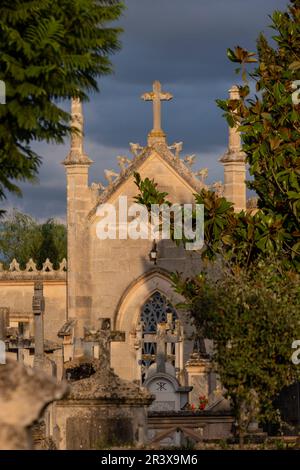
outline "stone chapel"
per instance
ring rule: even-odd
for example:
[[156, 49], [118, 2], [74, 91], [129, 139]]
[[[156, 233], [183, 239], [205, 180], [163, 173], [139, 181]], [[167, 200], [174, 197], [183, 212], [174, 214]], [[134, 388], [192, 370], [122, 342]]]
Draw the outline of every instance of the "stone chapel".
[[[33, 286], [37, 280], [43, 283], [45, 304], [43, 324], [44, 352], [55, 364], [57, 377], [62, 377], [65, 363], [85, 354], [98, 359], [99, 351], [96, 343], [89, 339], [105, 321], [110, 331], [110, 364], [120, 378], [148, 388], [157, 397], [151, 406], [153, 410], [179, 410], [196, 400], [200, 393], [208, 397], [208, 408], [219, 406], [221, 395], [217, 377], [211, 367], [209, 358], [210, 346], [206, 340], [195, 340], [189, 314], [176, 306], [184, 300], [173, 290], [170, 275], [174, 271], [182, 272], [186, 277], [200, 272], [201, 259], [199, 253], [185, 250], [170, 240], [160, 240], [155, 247], [154, 257], [148, 256], [153, 248], [153, 240], [123, 238], [99, 240], [96, 233], [98, 219], [97, 208], [104, 203], [114, 204], [118, 215], [118, 197], [127, 196], [129, 205], [139, 193], [134, 181], [134, 172], [138, 172], [142, 178], [154, 179], [160, 191], [167, 191], [169, 201], [182, 204], [195, 202], [193, 194], [206, 187], [207, 170], [192, 171], [194, 156], [182, 156], [182, 142], [169, 143], [161, 125], [161, 105], [164, 100], [172, 100], [172, 95], [162, 90], [161, 84], [156, 80], [151, 91], [141, 97], [153, 104], [153, 129], [149, 132], [146, 147], [134, 143], [130, 144], [130, 156], [117, 156], [120, 171], [104, 170], [108, 184], [90, 183], [93, 162], [84, 150], [83, 116], [81, 102], [73, 99], [71, 112], [73, 124], [79, 131], [72, 135], [70, 151], [63, 162], [67, 184], [67, 221], [68, 261], [62, 260], [59, 270], [54, 270], [50, 261], [46, 259], [42, 270], [37, 270], [33, 261], [29, 259], [25, 270], [21, 270], [17, 261], [13, 261], [7, 271], [0, 266], [0, 287], [2, 316], [6, 317], [9, 336], [8, 354], [29, 365], [33, 365], [36, 345], [35, 334], [37, 328], [32, 307]], [[224, 168], [224, 183], [216, 182], [209, 187], [233, 202], [236, 211], [246, 210], [246, 169], [245, 156], [241, 149], [240, 135], [236, 128], [229, 128], [228, 150], [219, 160]], [[231, 99], [239, 99], [238, 87], [234, 86], [229, 90]]]
[[[148, 136], [147, 146], [143, 147], [138, 144], [131, 144], [132, 159], [119, 155], [120, 174], [106, 170], [106, 176], [109, 183], [107, 187], [94, 183], [89, 186], [89, 173], [92, 162], [84, 152], [83, 143], [83, 120], [81, 104], [73, 101], [72, 112], [75, 126], [79, 128], [80, 134], [73, 137], [70, 151], [63, 163], [66, 169], [67, 187], [68, 266], [67, 275], [67, 319], [76, 319], [75, 338], [82, 337], [85, 327], [95, 329], [100, 319], [109, 317], [113, 329], [125, 332], [125, 341], [111, 343], [111, 364], [117, 374], [126, 379], [134, 381], [143, 381], [155, 347], [155, 343], [146, 343], [142, 346], [138, 338], [139, 324], [143, 322], [142, 336], [156, 331], [156, 324], [167, 321], [168, 312], [182, 322], [182, 337], [179, 343], [171, 345], [176, 372], [183, 386], [188, 384], [186, 365], [193, 350], [192, 333], [188, 316], [176, 310], [176, 304], [183, 300], [173, 290], [169, 277], [171, 272], [178, 271], [188, 276], [198, 272], [200, 264], [199, 254], [186, 252], [182, 247], [176, 247], [172, 241], [163, 240], [158, 243], [156, 265], [149, 258], [153, 240], [130, 239], [100, 240], [96, 237], [97, 211], [99, 204], [116, 203], [119, 196], [127, 196], [129, 205], [137, 194], [133, 173], [138, 171], [142, 178], [147, 177], [156, 181], [160, 190], [167, 192], [170, 202], [193, 203], [193, 194], [205, 186], [205, 170], [194, 174], [191, 167], [191, 157], [180, 158], [181, 143], [169, 145], [161, 126], [161, 102], [172, 98], [171, 94], [162, 92], [160, 82], [154, 82], [152, 92], [144, 94], [141, 98], [153, 101], [153, 128]], [[246, 209], [245, 170], [245, 160], [241, 148], [240, 137], [235, 129], [230, 129], [228, 151], [221, 159], [224, 166], [224, 195], [234, 203], [236, 210]], [[230, 90], [231, 98], [238, 98], [238, 89], [234, 87]], [[218, 191], [223, 190], [218, 183], [213, 186]], [[75, 355], [78, 346], [74, 344]]]

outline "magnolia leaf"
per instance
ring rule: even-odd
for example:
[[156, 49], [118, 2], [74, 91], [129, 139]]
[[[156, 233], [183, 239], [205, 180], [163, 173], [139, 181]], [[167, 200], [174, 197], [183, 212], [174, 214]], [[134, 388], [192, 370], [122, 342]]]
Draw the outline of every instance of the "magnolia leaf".
[[288, 68], [290, 69], [288, 70], [296, 70], [300, 69], [300, 61], [295, 61], [291, 63]]

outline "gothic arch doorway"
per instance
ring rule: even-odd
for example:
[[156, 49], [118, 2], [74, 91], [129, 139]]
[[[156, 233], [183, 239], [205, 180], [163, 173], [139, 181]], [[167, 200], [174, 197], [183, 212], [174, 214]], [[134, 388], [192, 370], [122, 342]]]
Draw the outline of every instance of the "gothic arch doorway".
[[[170, 304], [174, 309], [177, 304], [184, 302], [184, 298], [175, 291], [170, 280], [167, 272], [157, 268], [141, 276], [129, 285], [124, 292], [116, 308], [115, 314], [114, 329], [125, 332], [125, 342], [121, 343], [112, 343], [112, 366], [121, 377], [128, 380], [135, 380], [140, 382], [142, 377], [141, 371], [140, 358], [141, 349], [137, 344], [137, 329], [141, 322], [141, 314], [144, 307], [152, 296], [158, 292], [166, 301], [166, 305]], [[179, 310], [176, 314], [178, 318], [184, 323], [183, 326], [189, 336], [190, 330], [189, 322], [185, 322], [185, 312]], [[183, 355], [180, 362], [183, 363], [188, 359], [191, 347], [185, 341]], [[157, 309], [160, 307], [158, 301]]]

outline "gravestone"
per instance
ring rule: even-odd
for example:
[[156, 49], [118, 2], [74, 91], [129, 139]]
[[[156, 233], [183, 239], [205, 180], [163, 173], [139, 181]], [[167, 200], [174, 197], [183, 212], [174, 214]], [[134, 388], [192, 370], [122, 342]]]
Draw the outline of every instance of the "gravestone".
[[62, 437], [57, 440], [57, 446], [63, 450], [95, 449], [106, 448], [112, 446], [145, 444], [147, 436], [147, 408], [152, 402], [154, 398], [148, 391], [131, 382], [122, 379], [116, 375], [110, 365], [110, 343], [115, 340], [124, 341], [124, 333], [111, 331], [109, 319], [101, 319], [100, 330], [92, 331], [86, 329], [82, 343], [82, 349], [86, 354], [65, 363], [66, 376], [70, 384], [70, 395], [65, 399], [56, 404], [56, 411], [58, 435]]
[[141, 344], [148, 342], [156, 343], [156, 348], [155, 363], [150, 366], [147, 372], [146, 379], [143, 385], [148, 389], [150, 393], [154, 394], [156, 398], [148, 410], [152, 411], [179, 411], [184, 408], [188, 401], [188, 395], [192, 387], [181, 386], [176, 376], [176, 369], [169, 360], [170, 344], [178, 343], [182, 341], [181, 326], [179, 319], [175, 321], [175, 326], [173, 329], [172, 314], [168, 314], [168, 321], [164, 323], [157, 323], [157, 334], [145, 334], [141, 339]]

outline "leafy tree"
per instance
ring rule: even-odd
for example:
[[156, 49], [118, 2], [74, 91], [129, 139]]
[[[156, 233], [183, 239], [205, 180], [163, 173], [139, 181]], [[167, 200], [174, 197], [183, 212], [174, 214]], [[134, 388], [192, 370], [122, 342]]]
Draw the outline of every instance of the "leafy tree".
[[[276, 257], [280, 244], [280, 238], [276, 229], [273, 233], [272, 227], [275, 222], [261, 211], [257, 212], [254, 216], [244, 212], [234, 213], [232, 204], [211, 191], [203, 190], [195, 196], [195, 202], [204, 205], [204, 232], [205, 246], [202, 250], [202, 257], [218, 264], [219, 278], [213, 279], [204, 272], [192, 278], [186, 279], [179, 273], [173, 273], [172, 278], [175, 290], [184, 296], [186, 302], [183, 307], [190, 311], [198, 336], [213, 340], [214, 350], [212, 357], [217, 371], [231, 401], [237, 421], [237, 430], [242, 445], [244, 436], [250, 423], [255, 420], [264, 422], [280, 418], [272, 405], [282, 389], [300, 378], [300, 372], [291, 361], [291, 347], [293, 340], [300, 337], [299, 309], [300, 305], [300, 276], [293, 269], [287, 270], [281, 259]], [[150, 209], [150, 204], [164, 204], [166, 196], [159, 192], [154, 181], [144, 181], [136, 176], [136, 183], [140, 192], [136, 200]]]
[[30, 258], [32, 258], [39, 269], [48, 257], [56, 269], [62, 259], [67, 257], [67, 238], [65, 225], [54, 220], [50, 219], [44, 223], [38, 223], [35, 219], [28, 215], [14, 210], [11, 214], [7, 214], [0, 224], [0, 260], [7, 266], [15, 257], [23, 269]]
[[[196, 202], [204, 205], [205, 217], [204, 225], [205, 243], [201, 256], [219, 261], [223, 272], [219, 280], [210, 279], [202, 273], [192, 279], [185, 279], [178, 273], [173, 275], [174, 287], [185, 296], [199, 334], [214, 341], [214, 360], [222, 380], [232, 401], [238, 424], [238, 430], [242, 441], [250, 421], [254, 419], [266, 420], [275, 419], [273, 401], [284, 386], [291, 384], [300, 377], [291, 360], [291, 345], [294, 338], [299, 338], [299, 298], [300, 238], [299, 215], [300, 206], [299, 105], [292, 100], [293, 84], [299, 78], [300, 62], [300, 0], [292, 0], [287, 12], [275, 12], [272, 17], [273, 27], [277, 33], [274, 37], [276, 46], [272, 48], [262, 34], [258, 41], [258, 65], [249, 77], [256, 82], [257, 97], [251, 98], [245, 64], [255, 63], [254, 54], [240, 47], [227, 51], [231, 61], [241, 64], [242, 76], [246, 83], [239, 87], [241, 100], [217, 100], [224, 112], [230, 126], [239, 124], [250, 172], [254, 179], [248, 185], [257, 192], [259, 209], [255, 215], [245, 212], [235, 214], [231, 203], [211, 192], [204, 190], [195, 196]], [[136, 180], [140, 193], [139, 202], [149, 201], [149, 193], [154, 194], [154, 190]]]
[[121, 29], [108, 25], [119, 18], [123, 9], [123, 3], [118, 0], [14, 0], [2, 0], [0, 8], [0, 80], [4, 81], [6, 86], [6, 105], [0, 105], [0, 199], [4, 198], [8, 190], [20, 194], [21, 192], [16, 182], [24, 180], [34, 180], [37, 174], [41, 159], [32, 149], [30, 145], [32, 141], [49, 141], [61, 143], [66, 135], [71, 134], [70, 115], [59, 105], [63, 100], [76, 97], [86, 100], [88, 91], [98, 91], [97, 78], [112, 71], [109, 55], [119, 49], [118, 37]]
[[41, 233], [41, 243], [38, 249], [35, 254], [35, 257], [38, 267], [41, 268], [44, 261], [49, 258], [53, 265], [56, 270], [59, 266], [59, 262], [64, 258], [67, 258], [67, 246], [66, 229], [65, 225], [57, 223], [53, 219], [49, 219], [44, 223], [40, 225], [39, 229]]
[[300, 378], [300, 370], [291, 362], [291, 346], [293, 339], [300, 337], [299, 309], [300, 305], [300, 293], [299, 276], [293, 272], [284, 272], [278, 262], [260, 261], [257, 266], [252, 265], [250, 269], [240, 268], [233, 273], [225, 268], [221, 279], [208, 279], [203, 272], [192, 279], [182, 279], [180, 275], [174, 274], [173, 279], [176, 290], [187, 299], [186, 305], [192, 314], [197, 333], [201, 336], [214, 340], [213, 360], [227, 395], [231, 400], [237, 421], [237, 428], [241, 444], [250, 423], [258, 420], [262, 422], [279, 421], [279, 416], [273, 405], [275, 399], [284, 387], [291, 384]]
[[299, 117], [300, 105], [294, 90], [295, 82], [300, 79], [300, 0], [291, 0], [288, 10], [284, 12], [275, 11], [272, 16], [272, 27], [276, 33], [273, 37], [276, 47], [271, 46], [262, 33], [257, 41], [258, 55], [258, 65], [249, 75], [250, 80], [254, 80], [258, 94], [251, 98], [245, 65], [254, 61], [254, 54], [238, 46], [234, 50], [228, 49], [228, 56], [233, 62], [241, 64], [245, 83], [240, 89], [241, 100], [217, 100], [219, 106], [225, 111], [225, 115], [230, 125], [238, 122], [242, 131], [243, 149], [246, 154], [250, 172], [254, 179], [247, 184], [258, 194], [258, 206], [271, 222], [274, 235], [278, 234], [283, 252], [288, 262], [292, 260], [299, 270], [300, 264], [300, 161], [299, 154], [300, 136]]
[[38, 227], [38, 223], [29, 215], [15, 211], [12, 213], [7, 213], [0, 223], [0, 245], [1, 261], [7, 266], [15, 257], [20, 264], [22, 268], [25, 268], [26, 263], [37, 251], [41, 242], [41, 235]]
[[[282, 227], [281, 216], [273, 217], [260, 211], [253, 215], [248, 212], [235, 213], [232, 204], [223, 197], [219, 197], [215, 192], [204, 189], [199, 193], [194, 195], [196, 204], [204, 204], [204, 233], [205, 245], [201, 251], [202, 258], [211, 260], [215, 260], [220, 257], [226, 262], [227, 266], [237, 264], [245, 268], [265, 256], [281, 256], [285, 231]], [[135, 199], [139, 203], [144, 205], [150, 210], [152, 204], [171, 204], [166, 198], [168, 193], [160, 193], [154, 181], [149, 179], [141, 180], [140, 175], [136, 172], [135, 181], [140, 193]], [[170, 231], [172, 236], [175, 232], [173, 224], [174, 220], [171, 216], [171, 224]], [[177, 244], [181, 243], [185, 244], [188, 240], [183, 236], [182, 240], [174, 240]]]

